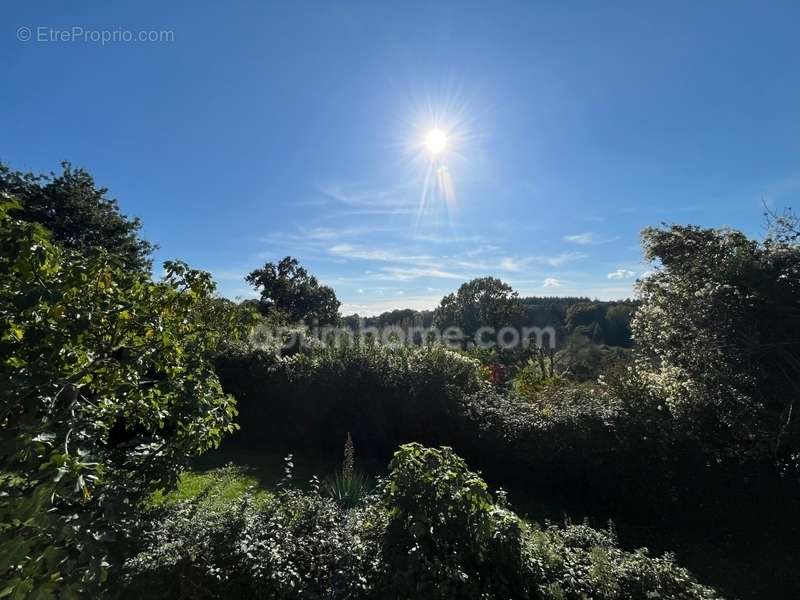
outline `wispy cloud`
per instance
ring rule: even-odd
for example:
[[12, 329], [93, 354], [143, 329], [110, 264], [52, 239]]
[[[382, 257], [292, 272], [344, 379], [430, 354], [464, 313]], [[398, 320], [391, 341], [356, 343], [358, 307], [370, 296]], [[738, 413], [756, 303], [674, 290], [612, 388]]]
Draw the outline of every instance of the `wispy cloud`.
[[470, 279], [467, 276], [432, 266], [424, 266], [420, 267], [412, 267], [408, 268], [398, 267], [388, 267], [381, 269], [381, 274], [379, 274], [379, 278], [381, 277], [395, 281], [407, 281], [422, 278], [450, 279], [463, 280]]
[[436, 244], [476, 243], [482, 242], [485, 239], [480, 236], [474, 235], [470, 236], [466, 235], [455, 235], [448, 233], [440, 235], [433, 235], [429, 234], [415, 233], [408, 237], [413, 240], [419, 242], [424, 242]]
[[594, 234], [590, 232], [585, 233], [563, 236], [565, 241], [581, 245], [588, 245], [593, 243]]
[[590, 255], [580, 252], [567, 252], [552, 256], [539, 256], [534, 258], [533, 260], [538, 263], [554, 267], [559, 267], [575, 261], [587, 258]]
[[417, 262], [431, 260], [431, 256], [419, 255], [407, 255], [399, 251], [391, 249], [385, 250], [347, 244], [338, 244], [328, 248], [329, 254], [339, 257], [363, 260], [399, 262]]
[[612, 242], [617, 240], [619, 238], [613, 237], [598, 237], [594, 232], [586, 232], [582, 233], [569, 235], [563, 237], [564, 241], [580, 245], [598, 245]]
[[[448, 225], [426, 222], [422, 230], [413, 228], [411, 221], [403, 218], [369, 218], [373, 215], [416, 213], [417, 194], [407, 186], [372, 187], [361, 184], [337, 183], [317, 187], [316, 197], [323, 205], [312, 210], [294, 225], [256, 238], [261, 244], [252, 255], [253, 267], [263, 260], [273, 261], [287, 255], [295, 256], [322, 280], [335, 288], [344, 305], [343, 312], [379, 311], [391, 307], [431, 307], [462, 282], [485, 275], [500, 277], [521, 291], [542, 294], [544, 289], [560, 294], [581, 288], [589, 275], [572, 265], [593, 255], [592, 246], [614, 241], [591, 230], [565, 236], [563, 243], [551, 247], [547, 254], [535, 255], [504, 228], [504, 235], [487, 236], [483, 230], [469, 230], [457, 222]], [[228, 271], [215, 271], [220, 283], [228, 296], [245, 292], [242, 278], [249, 270], [240, 262], [227, 265]], [[617, 269], [608, 279], [628, 279], [627, 269]], [[524, 224], [511, 222], [507, 227], [519, 230]], [[332, 219], [351, 216], [338, 222]], [[493, 220], [488, 227], [497, 225]]]
[[607, 279], [618, 280], [632, 279], [636, 274], [630, 270], [621, 268], [607, 274]]
[[331, 183], [318, 186], [317, 190], [322, 197], [350, 209], [339, 212], [338, 214], [403, 214], [414, 211], [415, 203], [411, 195], [403, 187], [370, 188], [359, 185], [338, 183]]

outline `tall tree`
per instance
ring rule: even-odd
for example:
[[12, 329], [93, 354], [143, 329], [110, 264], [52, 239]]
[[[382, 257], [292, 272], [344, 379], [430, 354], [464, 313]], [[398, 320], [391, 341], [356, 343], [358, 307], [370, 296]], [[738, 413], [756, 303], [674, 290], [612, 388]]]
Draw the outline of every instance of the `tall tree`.
[[38, 175], [13, 171], [7, 166], [0, 163], [0, 191], [17, 198], [22, 204], [21, 219], [42, 224], [51, 232], [54, 241], [65, 248], [83, 251], [99, 246], [121, 260], [123, 268], [140, 271], [149, 271], [152, 263], [150, 256], [154, 249], [153, 245], [139, 237], [141, 226], [139, 218], [129, 218], [121, 213], [116, 200], [107, 197], [108, 189], [97, 186], [91, 175], [83, 169], [73, 168], [69, 162], [62, 162], [62, 174]]
[[340, 304], [332, 288], [323, 285], [291, 256], [287, 256], [276, 264], [268, 262], [261, 268], [251, 272], [245, 279], [260, 293], [260, 307], [263, 314], [285, 319], [291, 322], [303, 321], [309, 324], [315, 323], [326, 325], [337, 323], [339, 316], [338, 312]]
[[523, 307], [516, 292], [507, 284], [493, 277], [483, 277], [474, 279], [461, 285], [457, 291], [444, 297], [434, 313], [434, 323], [440, 328], [455, 326], [461, 328], [467, 338], [473, 338], [480, 327], [491, 327], [497, 330], [503, 327], [517, 324], [523, 312]]

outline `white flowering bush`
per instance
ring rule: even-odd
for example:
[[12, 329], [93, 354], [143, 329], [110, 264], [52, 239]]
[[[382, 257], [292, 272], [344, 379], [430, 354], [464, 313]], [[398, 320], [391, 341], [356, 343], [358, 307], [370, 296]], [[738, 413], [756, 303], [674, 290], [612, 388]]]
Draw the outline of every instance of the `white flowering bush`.
[[714, 453], [782, 460], [800, 447], [800, 422], [795, 405], [800, 397], [796, 383], [800, 377], [800, 250], [797, 236], [778, 221], [778, 229], [763, 242], [754, 241], [738, 231], [677, 226], [645, 229], [642, 235], [646, 258], [659, 264], [654, 273], [638, 283], [642, 303], [633, 320], [633, 331], [640, 359], [640, 371], [654, 393], [659, 393], [668, 409]]

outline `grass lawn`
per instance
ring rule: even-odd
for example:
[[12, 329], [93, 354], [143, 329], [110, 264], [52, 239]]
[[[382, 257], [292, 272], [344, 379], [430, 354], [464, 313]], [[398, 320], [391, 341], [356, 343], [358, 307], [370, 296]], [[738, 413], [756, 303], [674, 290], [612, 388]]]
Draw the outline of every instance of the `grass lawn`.
[[[176, 489], [168, 491], [158, 491], [151, 497], [151, 504], [155, 506], [193, 499], [205, 494], [209, 501], [224, 503], [234, 500], [249, 491], [257, 496], [269, 494], [286, 478], [287, 456], [291, 454], [291, 482], [294, 487], [308, 489], [310, 479], [315, 476], [323, 481], [341, 467], [342, 455], [321, 456], [313, 453], [255, 449], [238, 444], [233, 438], [216, 450], [210, 451], [195, 460], [189, 469], [182, 473]], [[356, 468], [373, 479], [385, 474], [387, 465], [374, 460], [361, 460], [356, 456]]]

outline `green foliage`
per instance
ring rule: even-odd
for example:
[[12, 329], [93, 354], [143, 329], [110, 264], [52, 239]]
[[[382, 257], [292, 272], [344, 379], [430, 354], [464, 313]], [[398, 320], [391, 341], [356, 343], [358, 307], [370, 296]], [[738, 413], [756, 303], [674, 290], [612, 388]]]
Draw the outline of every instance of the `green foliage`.
[[580, 336], [596, 344], [607, 344], [611, 346], [631, 347], [631, 322], [636, 306], [630, 302], [578, 302], [567, 306], [564, 318], [567, 333], [573, 338]]
[[332, 288], [320, 284], [317, 278], [307, 272], [294, 258], [287, 256], [278, 263], [267, 263], [261, 268], [251, 272], [245, 279], [260, 293], [260, 308], [265, 315], [278, 314], [290, 323], [305, 322], [309, 324], [316, 323], [320, 325], [334, 324], [338, 322], [338, 311], [340, 304]]
[[568, 308], [566, 314], [566, 324], [569, 330], [573, 331], [580, 327], [590, 329], [599, 325], [604, 317], [604, 310], [602, 306], [596, 303], [577, 303]]
[[645, 548], [628, 553], [619, 549], [613, 530], [602, 531], [593, 529], [587, 525], [567, 525], [563, 528], [549, 525], [543, 529], [533, 528], [528, 539], [528, 551], [542, 570], [546, 583], [539, 586], [544, 598], [571, 599], [595, 598], [611, 600], [648, 600], [655, 598], [682, 600], [709, 600], [721, 598], [714, 590], [698, 584], [687, 570], [676, 565], [673, 556], [668, 554], [660, 557], [651, 557]]
[[389, 348], [385, 346], [356, 345], [345, 347], [326, 347], [310, 353], [283, 357], [269, 351], [232, 348], [216, 358], [217, 368], [226, 390], [236, 395], [243, 429], [241, 435], [255, 444], [300, 443], [327, 450], [336, 449], [349, 431], [359, 442], [359, 447], [372, 451], [389, 452], [399, 444], [411, 440], [438, 443], [457, 427], [454, 417], [459, 414], [462, 396], [483, 388], [484, 384], [477, 362], [441, 346]]
[[361, 503], [366, 496], [370, 493], [371, 489], [369, 480], [367, 476], [357, 471], [338, 471], [325, 481], [324, 490], [327, 495], [346, 508], [350, 508]]
[[42, 225], [18, 219], [19, 203], [5, 199], [0, 208], [0, 363], [4, 383], [0, 392], [0, 440], [4, 474], [1, 491], [0, 572], [12, 598], [21, 598], [32, 592], [46, 595], [58, 590], [61, 597], [72, 597], [105, 579], [116, 537], [128, 512], [158, 487], [170, 486], [188, 457], [217, 445], [224, 434], [233, 430], [234, 400], [223, 392], [207, 357], [225, 339], [237, 336], [230, 324], [239, 318], [214, 300], [210, 276], [180, 263], [165, 263], [165, 281], [153, 284], [142, 272], [124, 270], [119, 259], [100, 249], [88, 249], [84, 255], [55, 246]]
[[399, 600], [464, 598], [617, 599], [713, 600], [720, 597], [712, 590], [700, 585], [668, 555], [653, 559], [644, 549], [629, 553], [618, 548], [613, 531], [597, 531], [585, 525], [541, 526], [528, 524], [508, 509], [493, 502], [484, 481], [448, 448], [431, 449], [412, 444], [400, 447], [392, 461], [389, 475], [377, 495], [368, 497], [362, 506], [349, 510], [318, 494], [288, 489], [257, 502], [245, 494], [239, 501], [224, 503], [209, 502], [202, 498], [167, 506], [151, 513], [143, 536], [138, 541], [140, 551], [126, 563], [124, 579], [115, 586], [122, 598], [160, 598], [313, 599], [346, 598], [360, 600], [387, 598]]
[[[464, 399], [463, 435], [457, 442], [471, 457], [484, 457], [481, 462], [495, 472], [506, 473], [510, 470], [525, 473], [526, 479], [538, 474], [544, 479], [579, 479], [583, 472], [605, 467], [604, 463], [612, 458], [616, 447], [614, 425], [620, 414], [618, 407], [591, 387], [561, 384], [544, 386], [530, 389], [527, 396], [521, 397], [514, 393], [504, 393], [494, 390], [483, 390]], [[609, 474], [598, 472], [598, 477], [607, 478]]]
[[512, 381], [512, 388], [514, 392], [522, 398], [532, 399], [538, 396], [540, 392], [548, 388], [556, 386], [563, 385], [567, 383], [559, 374], [552, 374], [548, 371], [547, 366], [535, 359], [529, 359], [527, 363], [517, 372]]
[[103, 248], [110, 254], [119, 257], [125, 270], [149, 271], [151, 266], [150, 256], [155, 246], [139, 238], [141, 223], [137, 218], [130, 219], [120, 213], [116, 200], [107, 198], [107, 189], [97, 187], [91, 175], [83, 169], [73, 167], [66, 161], [62, 165], [63, 173], [38, 176], [11, 171], [6, 165], [0, 164], [0, 192], [18, 198], [22, 205], [22, 210], [17, 214], [20, 219], [41, 224], [51, 232], [54, 241], [64, 248], [87, 251], [93, 248]]
[[381, 541], [387, 518], [385, 511], [376, 503], [346, 511], [335, 501], [312, 492], [308, 494], [289, 488], [277, 494], [256, 500], [246, 494], [235, 501], [222, 504], [199, 498], [151, 512], [145, 533], [139, 541], [140, 551], [126, 563], [123, 577], [115, 586], [121, 598], [188, 598], [285, 599], [370, 598], [381, 572]]
[[596, 381], [601, 375], [632, 361], [632, 351], [629, 349], [596, 344], [579, 332], [570, 336], [556, 354], [555, 361], [558, 373], [575, 381], [581, 382]]
[[419, 598], [440, 599], [461, 598], [526, 597], [530, 591], [521, 555], [522, 529], [518, 518], [504, 509], [495, 506], [483, 480], [468, 469], [466, 463], [449, 448], [434, 449], [408, 443], [397, 451], [390, 465], [390, 473], [383, 491], [383, 500], [390, 514], [384, 547], [387, 574], [384, 582], [385, 590], [399, 598]]
[[324, 489], [329, 496], [345, 507], [350, 508], [361, 503], [368, 494], [370, 490], [368, 477], [359, 472], [355, 468], [355, 450], [351, 435], [348, 431], [344, 451], [344, 457], [341, 470], [326, 480]]
[[[594, 336], [595, 341], [613, 346], [631, 347], [630, 322], [637, 303], [630, 301], [606, 302], [577, 297], [526, 297], [518, 299], [519, 307], [513, 307], [511, 312], [516, 318], [509, 324], [506, 318], [499, 319], [500, 327], [510, 324], [520, 327], [551, 327], [556, 331], [556, 340], [561, 340], [578, 330], [588, 333], [590, 339]], [[385, 312], [373, 317], [361, 317], [357, 314], [342, 317], [342, 325], [356, 331], [360, 326], [371, 327], [399, 326], [405, 330], [411, 327], [428, 328], [434, 324], [435, 311], [418, 311], [411, 309], [400, 309]], [[580, 325], [567, 326], [567, 313], [574, 305], [588, 305], [598, 307], [590, 319]], [[446, 327], [452, 325], [463, 327], [467, 321], [456, 309], [457, 302], [448, 301], [448, 309], [439, 312], [441, 318], [440, 325]]]
[[485, 277], [472, 280], [462, 285], [456, 293], [445, 296], [434, 313], [434, 323], [442, 330], [452, 326], [461, 328], [467, 338], [471, 341], [480, 327], [491, 327], [497, 330], [503, 327], [517, 324], [522, 314], [522, 307], [517, 294], [510, 286], [495, 278]]
[[226, 597], [243, 598], [249, 587], [243, 567], [243, 557], [239, 548], [248, 515], [247, 511], [252, 509], [252, 500], [247, 494], [226, 503], [210, 502], [202, 495], [192, 500], [169, 504], [162, 508], [150, 512], [141, 522], [137, 535], [131, 540], [134, 551], [139, 546], [139, 552], [125, 562], [121, 576], [111, 581], [114, 596], [122, 598], [205, 599]]
[[610, 346], [629, 347], [632, 343], [631, 323], [636, 309], [630, 304], [621, 303], [609, 305], [604, 316], [604, 342]]
[[736, 231], [674, 226], [662, 229], [647, 228], [642, 234], [646, 257], [659, 262], [660, 267], [638, 285], [643, 302], [632, 325], [642, 359], [640, 369], [670, 412], [716, 452], [769, 457], [783, 460], [800, 450], [800, 422], [795, 405], [800, 394], [800, 247], [790, 236], [773, 235], [761, 244]]
[[375, 316], [369, 317], [362, 317], [357, 314], [342, 317], [342, 326], [355, 330], [360, 326], [367, 327], [379, 327], [398, 326], [405, 329], [411, 326], [427, 328], [433, 326], [433, 311], [429, 310], [420, 311], [412, 309], [394, 309], [396, 310], [387, 311]]

